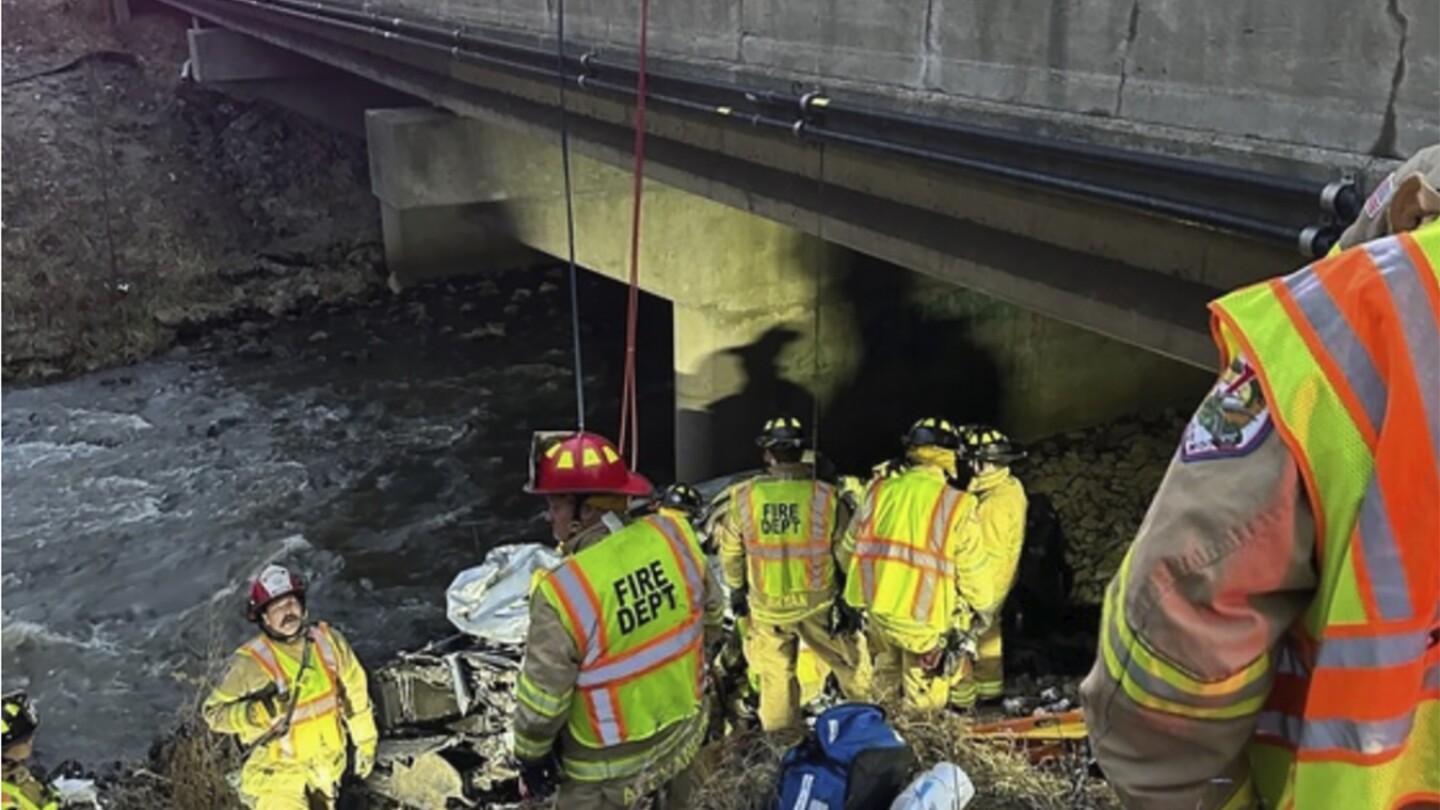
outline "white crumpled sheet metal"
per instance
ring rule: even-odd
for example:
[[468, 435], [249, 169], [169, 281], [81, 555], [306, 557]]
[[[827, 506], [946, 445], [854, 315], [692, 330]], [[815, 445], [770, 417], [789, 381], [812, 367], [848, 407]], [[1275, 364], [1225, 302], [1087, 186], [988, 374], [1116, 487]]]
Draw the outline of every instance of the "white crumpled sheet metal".
[[464, 633], [498, 644], [523, 644], [527, 633], [529, 613], [529, 591], [535, 572], [551, 570], [562, 562], [560, 555], [552, 548], [539, 544], [519, 544], [492, 549], [481, 564], [459, 573], [446, 590], [447, 615], [452, 624]]

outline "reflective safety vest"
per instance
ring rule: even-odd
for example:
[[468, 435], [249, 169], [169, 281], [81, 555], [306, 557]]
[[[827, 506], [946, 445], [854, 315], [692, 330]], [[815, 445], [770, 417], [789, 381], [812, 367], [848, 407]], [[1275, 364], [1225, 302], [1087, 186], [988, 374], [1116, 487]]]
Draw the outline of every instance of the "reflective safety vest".
[[320, 622], [308, 629], [311, 661], [300, 674], [301, 662], [262, 633], [237, 651], [253, 659], [270, 677], [275, 684], [282, 702], [295, 701], [287, 731], [266, 745], [271, 758], [308, 760], [320, 756], [331, 758], [346, 750], [346, 738], [342, 723], [341, 692], [338, 681], [339, 665], [335, 641], [327, 624]]
[[6, 778], [0, 782], [0, 808], [8, 810], [57, 810], [60, 806], [58, 798], [52, 790], [39, 782], [22, 766], [14, 766], [15, 772], [11, 772], [12, 763], [7, 763]]
[[745, 548], [748, 586], [752, 608], [758, 618], [773, 623], [797, 621], [828, 606], [833, 598], [835, 575], [833, 540], [838, 505], [836, 488], [824, 481], [762, 477], [739, 485], [733, 496]]
[[664, 728], [698, 714], [702, 704], [704, 623], [704, 558], [689, 523], [657, 514], [646, 516], [572, 556], [541, 583], [538, 593], [553, 606], [582, 657], [567, 727], [576, 743], [594, 749], [648, 739]]
[[1313, 602], [1273, 657], [1274, 680], [1259, 717], [1250, 753], [1255, 790], [1272, 808], [1396, 808], [1440, 802], [1440, 325], [1440, 223], [1412, 233], [1373, 241], [1284, 277], [1233, 293], [1212, 305], [1226, 365], [1240, 351], [1255, 365], [1278, 429], [1300, 468], [1316, 518], [1319, 585]]
[[898, 476], [874, 481], [867, 496], [866, 520], [857, 530], [854, 552], [847, 577], [845, 599], [852, 605], [866, 608], [880, 627], [932, 646], [934, 637], [952, 628], [957, 607], [955, 550], [951, 540], [959, 523], [974, 509], [975, 496], [950, 486], [943, 476], [919, 467]]

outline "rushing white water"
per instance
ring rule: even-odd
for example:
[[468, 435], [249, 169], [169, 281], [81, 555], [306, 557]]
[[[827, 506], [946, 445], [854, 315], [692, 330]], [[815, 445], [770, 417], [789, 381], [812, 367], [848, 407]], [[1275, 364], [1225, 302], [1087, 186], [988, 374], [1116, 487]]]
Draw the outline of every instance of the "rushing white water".
[[264, 338], [272, 356], [247, 362], [223, 347], [31, 389], [6, 388], [3, 404], [3, 676], [5, 688], [28, 687], [43, 716], [37, 752], [43, 763], [72, 758], [93, 766], [140, 757], [202, 683], [205, 660], [221, 660], [252, 631], [241, 616], [242, 580], [269, 559], [296, 563], [313, 582], [311, 610], [343, 628], [371, 663], [446, 631], [443, 588], [494, 543], [543, 538], [537, 503], [521, 494], [530, 429], [571, 424], [566, 335], [548, 316], [511, 326], [511, 340], [481, 343], [459, 337], [479, 313], [460, 309], [471, 296], [463, 285], [430, 302], [430, 322], [418, 330], [399, 301], [278, 329]]

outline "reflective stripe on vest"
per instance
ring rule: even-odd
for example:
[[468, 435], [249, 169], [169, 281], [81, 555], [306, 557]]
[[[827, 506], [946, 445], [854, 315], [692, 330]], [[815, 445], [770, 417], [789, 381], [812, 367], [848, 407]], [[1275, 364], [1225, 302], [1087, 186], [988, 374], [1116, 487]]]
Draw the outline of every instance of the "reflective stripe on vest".
[[[308, 629], [309, 638], [319, 664], [319, 670], [324, 680], [324, 686], [314, 694], [298, 694], [286, 733], [277, 738], [273, 743], [285, 758], [295, 757], [294, 736], [297, 728], [312, 721], [329, 719], [338, 724], [340, 707], [338, 683], [339, 662], [334, 644], [327, 626], [322, 623]], [[276, 685], [279, 694], [283, 699], [293, 688], [292, 677], [280, 663], [281, 655], [269, 638], [262, 633], [240, 649], [257, 662]], [[295, 673], [299, 672], [299, 662], [295, 662]]]
[[1290, 276], [1236, 292], [1214, 304], [1218, 335], [1227, 358], [1242, 351], [1256, 367], [1279, 431], [1301, 471], [1317, 522], [1318, 592], [1304, 618], [1276, 651], [1274, 685], [1258, 723], [1252, 760], [1260, 793], [1274, 806], [1396, 806], [1406, 794], [1440, 793], [1440, 542], [1440, 316], [1440, 225], [1432, 224], [1411, 234], [1377, 240], [1317, 263]]
[[853, 564], [859, 567], [861, 591], [866, 605], [874, 610], [881, 603], [883, 588], [913, 594], [906, 614], [909, 619], [943, 631], [949, 616], [936, 614], [936, 596], [943, 589], [954, 590], [955, 564], [949, 557], [948, 541], [961, 505], [968, 494], [947, 485], [941, 478], [935, 498], [930, 506], [925, 537], [886, 537], [881, 532], [893, 532], [897, 527], [876, 528], [877, 514], [888, 488], [907, 485], [908, 475], [878, 481], [871, 491], [867, 508], [868, 517], [858, 533]]
[[[762, 478], [738, 486], [735, 495], [736, 507], [740, 517], [749, 573], [748, 581], [752, 590], [774, 598], [802, 590], [817, 593], [827, 591], [833, 583], [833, 523], [836, 506], [834, 488], [823, 482], [801, 479], [778, 479]], [[756, 489], [764, 491], [791, 488], [809, 490], [803, 537], [786, 532], [767, 531], [762, 520], [757, 519], [756, 510], [768, 504], [763, 498], [757, 504]], [[803, 577], [794, 574], [802, 569]]]
[[4, 807], [9, 808], [13, 807], [19, 810], [56, 810], [59, 806], [58, 799], [43, 800], [44, 804], [38, 804], [27, 797], [19, 786], [8, 781], [2, 781], [0, 785], [0, 793], [3, 793]]
[[[699, 710], [703, 679], [704, 587], [703, 564], [693, 532], [669, 516], [653, 513], [567, 560], [542, 584], [540, 592], [553, 601], [576, 644], [582, 659], [569, 723], [572, 735], [583, 745], [607, 747], [649, 736], [665, 723]], [[655, 624], [641, 641], [633, 641], [620, 611], [642, 607]], [[668, 559], [679, 576], [673, 591], [660, 592], [663, 565], [653, 559], [657, 553]], [[673, 594], [676, 605], [663, 615], [659, 612]], [[632, 686], [644, 686], [644, 701]]]

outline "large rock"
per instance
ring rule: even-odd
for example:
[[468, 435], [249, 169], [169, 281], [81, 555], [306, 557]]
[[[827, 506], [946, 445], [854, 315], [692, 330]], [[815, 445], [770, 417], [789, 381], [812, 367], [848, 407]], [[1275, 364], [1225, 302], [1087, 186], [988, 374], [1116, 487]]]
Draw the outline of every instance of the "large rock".
[[1073, 600], [1084, 603], [1100, 602], [1105, 587], [1130, 544], [1165, 473], [1185, 420], [1174, 413], [1151, 419], [1127, 419], [1042, 440], [1033, 446], [1031, 457], [1017, 471], [1032, 492], [1050, 496], [1068, 541], [1066, 557], [1076, 571]]

